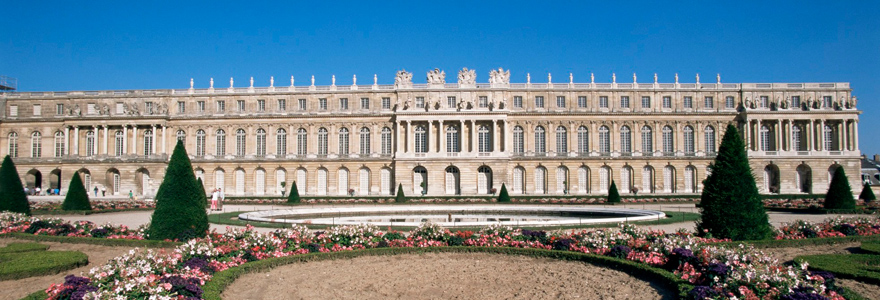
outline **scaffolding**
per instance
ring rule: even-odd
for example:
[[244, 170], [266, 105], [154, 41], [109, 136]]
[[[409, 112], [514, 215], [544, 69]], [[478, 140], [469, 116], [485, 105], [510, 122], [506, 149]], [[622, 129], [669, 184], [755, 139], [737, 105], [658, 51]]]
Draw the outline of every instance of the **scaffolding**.
[[17, 80], [16, 78], [0, 75], [0, 92], [6, 92], [15, 91], [17, 88]]

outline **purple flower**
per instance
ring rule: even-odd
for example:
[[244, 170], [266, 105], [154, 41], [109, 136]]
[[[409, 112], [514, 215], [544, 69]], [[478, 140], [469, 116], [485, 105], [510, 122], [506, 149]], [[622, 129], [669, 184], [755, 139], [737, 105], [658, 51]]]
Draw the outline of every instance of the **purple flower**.
[[616, 245], [618, 246], [614, 246], [609, 252], [608, 255], [614, 257], [622, 259], [625, 259], [632, 250], [629, 247], [621, 245]]
[[714, 275], [722, 278], [726, 277], [729, 271], [729, 267], [725, 264], [721, 263], [712, 263], [707, 267], [706, 272], [707, 273], [711, 275]]
[[212, 271], [212, 269], [209, 265], [208, 261], [200, 257], [194, 257], [184, 262], [184, 266], [194, 270], [198, 269], [204, 272], [208, 272]]
[[573, 244], [573, 240], [571, 239], [559, 239], [553, 242], [553, 249], [556, 250], [569, 250], [572, 244]]
[[720, 294], [709, 286], [697, 286], [688, 293], [688, 299], [696, 300], [700, 300], [707, 299], [718, 296]]

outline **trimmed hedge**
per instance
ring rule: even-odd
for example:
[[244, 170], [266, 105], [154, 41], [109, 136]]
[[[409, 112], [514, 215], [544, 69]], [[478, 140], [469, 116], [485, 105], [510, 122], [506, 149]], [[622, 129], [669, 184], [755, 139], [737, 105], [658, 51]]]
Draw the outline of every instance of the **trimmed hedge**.
[[880, 268], [876, 267], [880, 264], [880, 255], [864, 254], [823, 254], [821, 255], [811, 255], [799, 256], [794, 259], [798, 261], [808, 261], [810, 269], [814, 270], [825, 271], [834, 273], [836, 277], [851, 279], [875, 285], [880, 284]]
[[30, 215], [30, 208], [27, 197], [18, 173], [12, 160], [9, 155], [6, 155], [0, 167], [0, 211], [7, 211], [21, 213]]
[[0, 235], [0, 238], [8, 238], [23, 239], [41, 242], [52, 242], [78, 244], [89, 244], [105, 246], [119, 246], [132, 247], [155, 248], [171, 248], [183, 244], [178, 242], [147, 240], [112, 239], [85, 237], [52, 236], [46, 235], [38, 235], [23, 233], [7, 233]]
[[220, 300], [222, 291], [238, 278], [246, 274], [267, 271], [276, 267], [302, 262], [317, 261], [337, 259], [346, 259], [363, 256], [391, 255], [421, 253], [487, 253], [547, 258], [563, 260], [579, 261], [624, 272], [639, 279], [656, 281], [673, 291], [677, 291], [679, 298], [685, 298], [687, 294], [693, 287], [690, 283], [680, 279], [674, 274], [665, 270], [648, 266], [637, 262], [605, 256], [575, 252], [538, 249], [487, 247], [450, 246], [446, 247], [410, 248], [376, 248], [353, 251], [322, 253], [313, 253], [277, 258], [273, 258], [250, 262], [214, 274], [214, 277], [203, 286], [203, 299], [214, 300]]
[[0, 280], [11, 280], [44, 275], [54, 274], [88, 264], [88, 256], [82, 252], [76, 251], [45, 251], [49, 247], [41, 248], [38, 243], [37, 246], [25, 244], [18, 244], [9, 252], [0, 252]]
[[199, 185], [193, 171], [191, 162], [181, 141], [178, 140], [170, 159], [164, 178], [156, 194], [156, 208], [152, 214], [150, 224], [147, 230], [148, 238], [154, 240], [186, 240], [205, 236], [209, 229], [205, 207], [206, 195]]
[[67, 193], [62, 204], [62, 209], [66, 211], [75, 211], [92, 210], [89, 200], [88, 192], [86, 190], [80, 177], [79, 172], [75, 172], [71, 179]]
[[44, 251], [48, 250], [49, 246], [37, 243], [11, 243], [4, 247], [0, 248], [0, 254], [16, 253], [23, 252], [40, 251]]
[[863, 251], [871, 253], [871, 254], [880, 255], [880, 240], [876, 240], [874, 241], [863, 241], [861, 244], [860, 249]]
[[830, 245], [844, 243], [872, 241], [880, 241], [880, 236], [876, 235], [871, 236], [855, 236], [837, 237], [817, 238], [782, 240], [761, 240], [739, 241], [714, 243], [714, 245], [729, 247], [736, 247], [740, 244], [748, 244], [753, 246], [756, 248], [781, 248], [807, 246], [820, 245]]
[[47, 293], [45, 291], [41, 290], [40, 290], [26, 296], [19, 300], [44, 300], [48, 298], [49, 297]]

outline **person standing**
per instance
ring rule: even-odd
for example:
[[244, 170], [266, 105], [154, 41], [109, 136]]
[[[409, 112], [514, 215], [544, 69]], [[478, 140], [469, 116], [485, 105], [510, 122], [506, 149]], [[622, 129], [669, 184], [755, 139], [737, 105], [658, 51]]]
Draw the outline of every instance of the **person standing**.
[[214, 189], [212, 193], [210, 209], [212, 211], [218, 210], [219, 193], [217, 189]]
[[133, 200], [133, 193], [131, 189], [128, 194], [129, 196], [129, 200]]
[[106, 197], [106, 187], [102, 187], [101, 191], [102, 195], [102, 197]]
[[94, 190], [94, 196], [97, 197], [99, 189], [96, 185], [93, 190]]
[[218, 210], [222, 210], [223, 203], [225, 200], [225, 195], [221, 188], [218, 188], [219, 193], [218, 206]]

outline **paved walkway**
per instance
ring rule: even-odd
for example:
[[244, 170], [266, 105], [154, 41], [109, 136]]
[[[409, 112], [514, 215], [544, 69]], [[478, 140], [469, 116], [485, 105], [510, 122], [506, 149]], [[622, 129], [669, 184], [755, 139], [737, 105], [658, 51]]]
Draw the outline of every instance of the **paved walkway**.
[[[127, 211], [129, 212], [106, 213], [87, 215], [62, 215], [57, 217], [73, 221], [86, 220], [101, 224], [106, 223], [119, 224], [135, 228], [150, 221], [152, 211]], [[668, 212], [691, 212], [698, 213], [699, 211], [694, 204], [633, 204], [609, 206], [599, 205], [585, 205], [585, 207], [630, 208], [667, 211]], [[770, 221], [775, 227], [785, 222], [791, 222], [799, 219], [814, 222], [820, 222], [826, 219], [838, 216], [849, 217], [867, 215], [847, 215], [799, 214], [779, 212], [769, 212]], [[222, 212], [210, 212], [211, 214], [227, 212], [289, 209], [291, 206], [269, 205], [224, 205]], [[695, 222], [683, 222], [671, 224], [649, 226], [650, 228], [663, 230], [667, 232], [672, 232], [682, 229], [693, 231], [696, 227]], [[225, 231], [226, 225], [211, 224], [211, 229], [221, 232]], [[314, 205], [326, 207], [362, 207], [365, 205]], [[267, 232], [274, 231], [274, 228], [255, 228], [260, 232]], [[559, 205], [566, 207], [572, 207], [572, 205]], [[239, 226], [228, 226], [235, 228], [242, 228]], [[609, 227], [615, 227], [612, 223]]]

